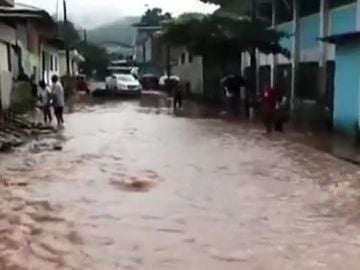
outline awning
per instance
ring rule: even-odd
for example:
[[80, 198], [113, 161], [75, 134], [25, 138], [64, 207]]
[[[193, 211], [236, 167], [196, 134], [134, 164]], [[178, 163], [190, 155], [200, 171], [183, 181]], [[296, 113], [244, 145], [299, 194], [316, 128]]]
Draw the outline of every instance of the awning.
[[59, 49], [65, 49], [65, 43], [63, 39], [59, 38], [46, 38], [45, 40], [46, 44], [56, 48]]
[[360, 42], [360, 31], [355, 31], [353, 32], [348, 32], [340, 34], [337, 34], [321, 38], [318, 38], [322, 41], [335, 44], [340, 44], [338, 45], [354, 42]]
[[45, 10], [37, 8], [32, 6], [21, 4], [17, 4], [13, 7], [11, 6], [9, 7], [0, 5], [0, 17], [2, 18], [19, 19], [34, 19], [41, 20], [42, 22], [55, 25], [55, 22], [51, 16]]

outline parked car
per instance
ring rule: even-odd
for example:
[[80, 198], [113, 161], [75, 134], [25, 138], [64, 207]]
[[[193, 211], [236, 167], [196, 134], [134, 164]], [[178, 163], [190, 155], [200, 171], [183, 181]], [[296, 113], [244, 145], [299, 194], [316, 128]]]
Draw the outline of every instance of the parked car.
[[114, 74], [106, 78], [106, 89], [108, 90], [115, 91], [120, 93], [133, 94], [138, 94], [142, 91], [142, 87], [140, 83], [133, 75], [129, 74]]
[[159, 88], [159, 77], [153, 74], [146, 74], [141, 77], [141, 82], [143, 89], [144, 90], [158, 90]]

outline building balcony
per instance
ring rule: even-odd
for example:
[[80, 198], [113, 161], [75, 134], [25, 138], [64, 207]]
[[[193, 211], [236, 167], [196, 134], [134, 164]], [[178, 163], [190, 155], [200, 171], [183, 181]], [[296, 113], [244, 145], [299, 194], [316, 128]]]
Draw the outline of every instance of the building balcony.
[[14, 6], [14, 0], [0, 0], [0, 6]]

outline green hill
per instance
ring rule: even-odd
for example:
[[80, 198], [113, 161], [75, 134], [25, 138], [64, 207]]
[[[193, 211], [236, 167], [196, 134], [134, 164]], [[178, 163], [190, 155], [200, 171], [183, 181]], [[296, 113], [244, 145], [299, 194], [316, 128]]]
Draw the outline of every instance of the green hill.
[[134, 41], [135, 29], [131, 26], [135, 23], [139, 22], [140, 18], [138, 17], [126, 17], [114, 22], [105, 24], [93, 29], [88, 31], [88, 41], [95, 43], [100, 43], [104, 41], [111, 41], [120, 42], [131, 45]]

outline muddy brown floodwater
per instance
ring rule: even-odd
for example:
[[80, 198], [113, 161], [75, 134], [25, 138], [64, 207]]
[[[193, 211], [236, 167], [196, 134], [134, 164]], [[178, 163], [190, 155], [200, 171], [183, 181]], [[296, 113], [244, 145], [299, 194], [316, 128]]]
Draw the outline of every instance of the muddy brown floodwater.
[[[357, 167], [336, 159], [329, 155], [292, 142], [293, 134], [266, 138], [260, 129], [213, 119], [175, 117], [157, 110], [141, 108], [134, 102], [124, 102], [82, 107], [67, 117], [65, 131], [52, 138], [44, 139], [33, 152], [34, 145], [29, 145], [10, 155], [0, 156], [1, 181], [0, 198], [0, 270], [62, 270], [163, 269], [196, 270], [243, 269], [252, 270], [304, 269], [357, 270], [360, 264], [360, 236], [359, 171]], [[63, 143], [62, 152], [51, 151], [51, 147], [40, 147], [47, 143]]]

